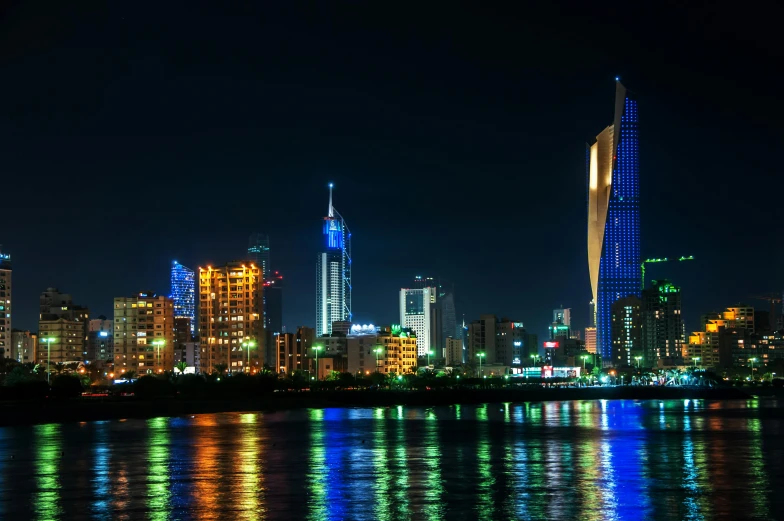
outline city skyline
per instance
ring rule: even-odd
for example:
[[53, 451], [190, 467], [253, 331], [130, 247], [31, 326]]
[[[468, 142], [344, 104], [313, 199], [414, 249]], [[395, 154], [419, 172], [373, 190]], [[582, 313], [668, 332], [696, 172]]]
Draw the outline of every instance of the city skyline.
[[[383, 21], [364, 14], [360, 25], [337, 16], [332, 26], [279, 9], [308, 38], [294, 41], [283, 27], [258, 22], [264, 13], [252, 6], [241, 20], [217, 8], [211, 19], [163, 5], [157, 18], [138, 6], [110, 7], [109, 11], [65, 19], [55, 38], [31, 11], [13, 15], [27, 40], [8, 50], [7, 73], [21, 80], [1, 86], [13, 105], [5, 115], [4, 168], [9, 194], [66, 197], [70, 209], [88, 228], [55, 222], [51, 215], [31, 211], [27, 197], [7, 197], [8, 223], [0, 242], [14, 260], [14, 327], [36, 329], [36, 297], [49, 286], [61, 287], [97, 314], [111, 315], [111, 299], [147, 288], [166, 294], [171, 259], [193, 266], [230, 261], [246, 248], [250, 232], [268, 233], [275, 248], [274, 263], [286, 277], [284, 323], [288, 329], [314, 323], [314, 253], [319, 252], [324, 184], [331, 179], [340, 190], [340, 209], [354, 232], [353, 312], [358, 323], [396, 322], [399, 289], [413, 273], [438, 273], [454, 283], [456, 311], [471, 321], [485, 312], [516, 317], [544, 339], [554, 306], [571, 307], [576, 331], [586, 325], [591, 291], [583, 255], [553, 251], [554, 239], [582, 253], [585, 241], [585, 142], [607, 124], [613, 78], [619, 76], [638, 96], [644, 111], [641, 130], [641, 231], [644, 257], [695, 255], [691, 266], [651, 265], [646, 278], [670, 280], [682, 289], [686, 330], [697, 331], [699, 315], [740, 302], [765, 307], [750, 297], [781, 291], [784, 279], [777, 265], [783, 249], [766, 215], [778, 205], [779, 113], [780, 74], [748, 59], [755, 47], [746, 42], [705, 47], [699, 13], [685, 10], [682, 20], [698, 30], [663, 41], [655, 49], [640, 45], [636, 29], [596, 15], [590, 24], [569, 19], [545, 32], [519, 9], [474, 13], [455, 6], [450, 12], [460, 27], [477, 27], [459, 35], [426, 8], [422, 14], [426, 29], [394, 15]], [[226, 191], [255, 196], [232, 205], [232, 222], [215, 208], [189, 212], [205, 195]], [[216, 51], [197, 63], [179, 42], [192, 41], [202, 51], [197, 30], [207, 22], [219, 35]], [[184, 39], [168, 35], [169, 22], [185, 16]], [[122, 226], [132, 214], [135, 227], [148, 230], [141, 241]], [[278, 53], [258, 55], [270, 42], [284, 42]], [[745, 237], [743, 249], [718, 237]], [[51, 79], [72, 79], [50, 93]], [[153, 176], [157, 199], [143, 189]], [[743, 220], [722, 214], [729, 207]], [[699, 193], [710, 205], [695, 204]], [[520, 49], [531, 49], [521, 64]], [[102, 260], [111, 243], [111, 260]]]

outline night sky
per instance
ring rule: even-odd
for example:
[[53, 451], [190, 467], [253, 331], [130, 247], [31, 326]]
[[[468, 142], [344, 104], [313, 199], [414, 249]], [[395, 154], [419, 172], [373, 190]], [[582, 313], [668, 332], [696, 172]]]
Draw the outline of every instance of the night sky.
[[113, 298], [148, 289], [167, 294], [171, 260], [193, 267], [242, 258], [250, 232], [270, 233], [273, 265], [285, 279], [284, 325], [315, 325], [316, 258], [330, 181], [335, 182], [335, 206], [352, 228], [354, 252], [354, 313], [358, 322], [398, 322], [398, 291], [417, 274], [434, 274], [454, 283], [458, 313], [471, 320], [486, 312], [519, 320], [543, 337], [554, 307], [572, 307], [577, 327], [587, 325], [590, 294], [586, 254], [585, 144], [612, 121], [615, 75], [638, 97], [640, 119], [642, 252], [645, 257], [695, 255], [691, 266], [658, 265], [648, 270], [651, 277], [669, 277], [683, 288], [687, 328], [695, 328], [700, 314], [742, 301], [768, 309], [750, 296], [784, 290], [781, 231], [784, 89], [780, 27], [784, 11], [772, 2], [747, 2], [723, 12], [713, 5], [698, 10], [675, 2], [568, 5], [519, 9], [451, 4], [345, 3], [225, 2], [202, 6], [193, 2], [80, 2], [69, 9], [64, 2], [6, 5], [0, 18], [0, 90], [4, 102], [0, 117], [0, 243], [14, 261], [14, 327], [37, 329], [37, 297], [48, 285], [73, 294], [76, 302], [111, 317]]

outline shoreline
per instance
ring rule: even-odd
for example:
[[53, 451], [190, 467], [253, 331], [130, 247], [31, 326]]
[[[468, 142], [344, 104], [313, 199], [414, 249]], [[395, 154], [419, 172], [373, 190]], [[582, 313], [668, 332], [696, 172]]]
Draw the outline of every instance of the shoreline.
[[677, 387], [623, 387], [564, 388], [556, 389], [503, 389], [423, 391], [354, 390], [271, 393], [255, 398], [204, 398], [164, 397], [153, 399], [144, 399], [135, 397], [54, 399], [0, 403], [0, 427], [54, 423], [98, 421], [121, 419], [143, 419], [226, 412], [264, 412], [308, 408], [413, 406], [446, 406], [459, 404], [468, 405], [487, 403], [568, 401], [579, 400], [668, 400], [677, 399], [748, 400], [755, 396], [784, 398], [784, 393], [777, 389], [701, 388]]

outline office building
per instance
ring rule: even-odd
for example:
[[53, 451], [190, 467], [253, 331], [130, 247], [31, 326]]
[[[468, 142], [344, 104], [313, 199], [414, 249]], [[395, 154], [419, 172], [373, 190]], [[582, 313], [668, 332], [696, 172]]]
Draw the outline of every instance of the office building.
[[571, 308], [561, 308], [553, 310], [553, 323], [557, 323], [565, 325], [571, 328]]
[[648, 367], [655, 367], [659, 358], [676, 359], [681, 357], [685, 338], [684, 324], [681, 312], [681, 289], [666, 280], [654, 280], [649, 288], [642, 291], [643, 347], [643, 363]]
[[336, 321], [352, 321], [351, 297], [352, 293], [351, 276], [352, 267], [351, 262], [351, 234], [345, 221], [332, 204], [332, 182], [329, 187], [329, 198], [328, 215], [324, 218], [323, 233], [325, 244], [325, 250], [318, 255], [317, 276], [317, 319], [316, 332], [317, 336], [329, 335], [332, 331], [332, 323]]
[[174, 366], [174, 317], [173, 300], [165, 296], [160, 296], [152, 292], [142, 292], [130, 297], [118, 297], [114, 299], [114, 371], [118, 377], [124, 373], [133, 372], [138, 377], [147, 374], [159, 374], [165, 371], [172, 371]]
[[463, 342], [462, 338], [447, 337], [445, 351], [444, 355], [445, 359], [445, 364], [448, 366], [454, 366], [462, 364], [464, 362], [463, 355]]
[[261, 276], [264, 281], [268, 280], [271, 271], [270, 258], [270, 242], [268, 234], [258, 233], [252, 233], [249, 238], [247, 253], [246, 258], [252, 262], [261, 269]]
[[12, 347], [13, 343], [12, 334], [12, 272], [11, 258], [10, 254], [3, 253], [0, 246], [0, 358], [8, 358], [12, 356]]
[[[437, 287], [423, 287], [421, 288], [404, 288], [400, 290], [399, 298], [400, 312], [400, 322], [402, 327], [411, 329], [416, 332], [418, 356], [425, 356], [431, 351], [436, 352], [435, 347], [438, 327], [436, 315]], [[439, 348], [437, 356], [442, 356]]]
[[[749, 359], [756, 358], [761, 361], [766, 357], [760, 356], [760, 349], [766, 349], [772, 335], [756, 335], [755, 311], [751, 306], [739, 305], [727, 308], [722, 312], [712, 312], [702, 316], [701, 321], [703, 331], [692, 332], [683, 350], [683, 363], [689, 365], [700, 365], [704, 367], [725, 368], [736, 366], [749, 366]], [[772, 348], [775, 352], [775, 341]]]
[[48, 361], [52, 364], [77, 362], [85, 359], [86, 346], [88, 331], [89, 310], [85, 307], [74, 304], [70, 294], [61, 294], [57, 288], [49, 288], [41, 294], [39, 301], [39, 341], [36, 359], [37, 363], [44, 363]]
[[276, 342], [274, 335], [283, 332], [283, 277], [278, 271], [274, 271], [267, 276], [264, 281], [263, 302], [263, 308], [265, 332], [266, 337], [265, 341], [268, 351], [266, 359], [272, 361], [277, 358], [276, 349]]
[[114, 330], [113, 322], [102, 315], [97, 318], [88, 320], [88, 335], [85, 359], [91, 363], [104, 367], [113, 365], [114, 355], [113, 341], [114, 339], [113, 329]]
[[11, 355], [10, 357], [20, 363], [34, 363], [38, 342], [38, 335], [26, 330], [20, 330], [14, 329], [11, 334], [12, 342]]
[[196, 307], [195, 302], [195, 274], [193, 270], [186, 267], [174, 260], [172, 265], [171, 272], [171, 290], [170, 297], [173, 302], [175, 318], [188, 318], [190, 325], [190, 329], [191, 335], [195, 334], [195, 311]]
[[588, 353], [595, 354], [597, 353], [596, 336], [596, 327], [585, 327], [585, 348]]
[[189, 317], [176, 317], [175, 315], [173, 325], [173, 364], [175, 365], [180, 362], [187, 362], [188, 357], [187, 352], [189, 343], [193, 342], [193, 336], [191, 333], [191, 323]]
[[[497, 319], [495, 315], [481, 315], [479, 320], [475, 320], [468, 325], [468, 333], [465, 356], [466, 362], [478, 364], [478, 354], [483, 353], [482, 364], [497, 364], [505, 366], [521, 366], [526, 364], [529, 357], [537, 352], [538, 348], [535, 344], [536, 336], [527, 333], [522, 322], [516, 322], [505, 318]], [[533, 340], [534, 345], [530, 345]]]
[[199, 319], [199, 335], [202, 348], [201, 365], [210, 373], [223, 369], [232, 372], [252, 372], [259, 369], [267, 362], [274, 367], [276, 360], [265, 360], [266, 350], [266, 341], [263, 317], [263, 283], [259, 267], [253, 263], [234, 261], [223, 266], [199, 268], [199, 292], [200, 296]]
[[612, 366], [617, 367], [633, 366], [636, 362], [636, 357], [641, 357], [643, 352], [642, 345], [642, 316], [641, 312], [642, 304], [640, 298], [633, 296], [626, 296], [614, 302], [611, 309], [611, 330], [613, 342], [612, 357]]
[[620, 82], [616, 82], [615, 114], [613, 123], [602, 131], [588, 150], [588, 261], [593, 300], [596, 304], [597, 347], [603, 359], [617, 361], [612, 354], [614, 343], [612, 331], [612, 307], [615, 301], [628, 296], [640, 297], [641, 264], [640, 245], [638, 138], [637, 129], [637, 103]]

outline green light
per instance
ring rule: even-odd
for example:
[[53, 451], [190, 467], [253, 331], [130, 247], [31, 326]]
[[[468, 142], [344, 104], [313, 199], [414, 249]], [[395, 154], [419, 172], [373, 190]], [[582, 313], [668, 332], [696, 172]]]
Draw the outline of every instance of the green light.
[[392, 335], [400, 335], [401, 332], [402, 334], [402, 326], [399, 324], [392, 324], [391, 327], [391, 331]]

